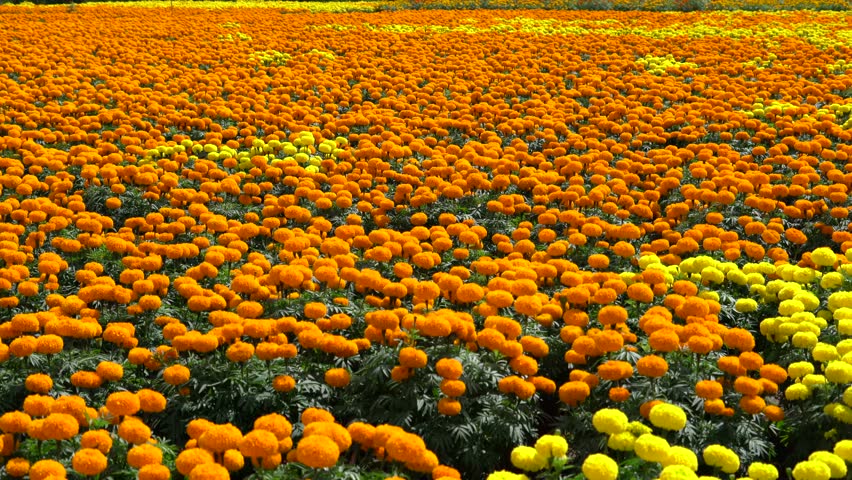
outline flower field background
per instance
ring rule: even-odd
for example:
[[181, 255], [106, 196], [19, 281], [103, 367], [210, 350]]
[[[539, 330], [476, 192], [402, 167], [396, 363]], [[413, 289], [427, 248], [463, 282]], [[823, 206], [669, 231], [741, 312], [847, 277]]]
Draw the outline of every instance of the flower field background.
[[141, 6], [0, 7], [0, 340], [0, 478], [165, 479], [430, 478], [651, 479], [728, 478], [820, 480], [846, 477], [852, 449], [852, 233], [849, 228], [852, 140], [852, 24], [849, 12], [719, 12], [681, 13], [514, 10], [300, 13], [268, 8], [189, 8], [152, 9]]

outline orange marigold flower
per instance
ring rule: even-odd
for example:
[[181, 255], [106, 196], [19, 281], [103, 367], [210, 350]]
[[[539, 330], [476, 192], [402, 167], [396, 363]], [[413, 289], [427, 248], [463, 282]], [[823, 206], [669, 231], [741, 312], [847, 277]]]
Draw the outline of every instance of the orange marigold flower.
[[141, 409], [141, 403], [139, 397], [133, 393], [125, 391], [111, 394], [107, 397], [106, 406], [113, 415], [120, 416], [134, 415]]
[[30, 480], [45, 480], [58, 478], [63, 479], [67, 477], [67, 472], [64, 466], [58, 462], [53, 460], [40, 460], [31, 465], [29, 472], [29, 476]]
[[744, 395], [750, 395], [755, 396], [763, 393], [763, 385], [757, 380], [749, 377], [739, 376], [734, 382], [734, 389], [738, 392]]
[[44, 394], [51, 390], [53, 386], [53, 381], [49, 375], [39, 373], [37, 374], [32, 374], [27, 377], [25, 381], [25, 388], [29, 391], [35, 393]]
[[292, 432], [292, 424], [288, 421], [286, 417], [276, 413], [272, 413], [257, 418], [253, 425], [255, 430], [266, 430], [273, 433], [279, 441], [284, 439], [290, 436]]
[[562, 402], [570, 406], [576, 406], [583, 402], [590, 394], [590, 388], [587, 383], [580, 381], [569, 381], [561, 386], [559, 389], [559, 397]]
[[179, 473], [187, 477], [193, 469], [200, 465], [214, 463], [214, 456], [209, 452], [201, 448], [191, 448], [183, 451], [179, 454], [175, 461], [175, 465]]
[[611, 401], [618, 403], [623, 402], [628, 400], [630, 396], [630, 391], [623, 387], [611, 387], [608, 393], [608, 396]]
[[731, 328], [726, 331], [723, 336], [723, 339], [726, 346], [745, 352], [753, 350], [755, 346], [755, 341], [753, 335], [747, 330], [740, 328]]
[[400, 365], [409, 368], [422, 368], [426, 366], [428, 358], [425, 352], [412, 347], [406, 347], [400, 350], [399, 357]]
[[673, 330], [663, 329], [662, 330], [658, 330], [652, 333], [648, 338], [649, 345], [655, 350], [661, 352], [671, 352], [679, 349], [680, 345], [680, 340], [678, 336]]
[[80, 425], [75, 417], [69, 414], [63, 413], [52, 413], [44, 419], [44, 432], [46, 435], [46, 439], [53, 440], [67, 440], [75, 436], [79, 433]]
[[334, 416], [326, 410], [318, 408], [310, 407], [303, 411], [300, 418], [301, 422], [305, 425], [315, 422], [335, 422]]
[[0, 416], [0, 430], [6, 433], [25, 433], [32, 419], [28, 414], [18, 411], [11, 411], [13, 412], [8, 412]]
[[224, 452], [227, 450], [237, 448], [238, 444], [243, 437], [242, 432], [236, 427], [229, 423], [222, 425], [214, 425], [207, 429], [197, 440], [197, 445], [215, 454]]
[[640, 375], [652, 378], [662, 377], [668, 370], [668, 364], [664, 358], [656, 355], [648, 355], [639, 359], [636, 364], [637, 373]]
[[349, 385], [351, 378], [349, 371], [343, 368], [335, 368], [325, 371], [324, 381], [330, 386], [337, 388], [342, 388]]
[[774, 364], [764, 364], [759, 371], [761, 377], [770, 380], [779, 385], [785, 381], [786, 381], [788, 377], [787, 372], [784, 368], [778, 365]]
[[697, 396], [706, 400], [720, 399], [724, 392], [723, 385], [714, 380], [701, 380], [696, 384], [695, 391]]
[[292, 391], [295, 387], [296, 383], [294, 378], [288, 375], [278, 375], [273, 380], [273, 387], [276, 391], [280, 392], [285, 393]]
[[229, 471], [223, 466], [216, 463], [204, 463], [193, 468], [188, 477], [188, 480], [230, 480], [231, 477]]
[[113, 362], [103, 361], [98, 364], [95, 372], [102, 378], [107, 381], [118, 381], [123, 377], [124, 371], [122, 366]]
[[12, 458], [7, 461], [5, 466], [6, 470], [6, 473], [13, 477], [18, 478], [25, 476], [29, 472], [30, 468], [30, 464], [28, 460], [20, 457], [15, 457], [17, 458]]
[[102, 453], [106, 454], [110, 452], [113, 442], [111, 434], [105, 430], [89, 430], [81, 435], [81, 447], [86, 448], [92, 448], [100, 450]]
[[601, 308], [598, 314], [598, 319], [602, 325], [614, 325], [626, 322], [628, 317], [628, 312], [624, 307], [611, 305], [608, 305]]
[[140, 401], [140, 407], [142, 411], [150, 413], [157, 413], [161, 412], [165, 409], [167, 401], [163, 395], [156, 391], [148, 389], [141, 389], [136, 394]]
[[128, 417], [119, 425], [118, 432], [119, 437], [132, 444], [137, 445], [147, 442], [151, 436], [151, 429], [140, 420], [133, 417]]
[[173, 365], [166, 368], [163, 372], [163, 378], [165, 382], [171, 385], [178, 386], [187, 382], [190, 377], [190, 370], [186, 367], [182, 365]]
[[740, 408], [745, 412], [754, 415], [761, 413], [765, 409], [766, 405], [765, 401], [762, 397], [755, 395], [744, 395], [739, 402]]
[[91, 476], [98, 475], [106, 469], [107, 465], [107, 458], [101, 451], [91, 448], [83, 448], [75, 453], [72, 459], [72, 466], [75, 471], [85, 476]]
[[458, 380], [461, 376], [463, 372], [462, 364], [458, 360], [449, 358], [444, 358], [437, 361], [436, 366], [436, 371], [442, 378], [453, 380]]
[[313, 435], [315, 436], [305, 437], [300, 440], [297, 446], [295, 454], [297, 461], [312, 468], [326, 468], [334, 466], [337, 462], [339, 458], [340, 452], [336, 443], [329, 438], [321, 435]]
[[608, 360], [597, 368], [597, 374], [605, 380], [616, 381], [622, 380], [631, 377], [633, 374], [633, 366], [626, 362], [615, 360]]

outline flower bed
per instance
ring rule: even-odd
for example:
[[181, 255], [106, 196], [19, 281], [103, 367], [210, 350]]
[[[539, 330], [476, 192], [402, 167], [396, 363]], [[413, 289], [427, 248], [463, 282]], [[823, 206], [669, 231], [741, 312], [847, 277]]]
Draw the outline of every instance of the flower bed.
[[852, 234], [849, 229], [852, 86], [848, 12], [702, 13], [581, 12], [545, 10], [312, 14], [257, 8], [1, 7], [0, 122], [0, 450], [3, 478], [356, 478], [696, 478], [733, 474], [761, 480], [789, 472], [796, 480], [842, 478], [852, 454]]

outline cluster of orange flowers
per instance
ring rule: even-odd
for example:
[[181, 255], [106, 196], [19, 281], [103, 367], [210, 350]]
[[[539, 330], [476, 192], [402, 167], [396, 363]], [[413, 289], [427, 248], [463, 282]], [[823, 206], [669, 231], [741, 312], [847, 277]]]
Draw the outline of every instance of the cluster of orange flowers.
[[[404, 12], [329, 16], [291, 15], [285, 25], [262, 9], [166, 10], [143, 24], [117, 6], [73, 11], [1, 6], [9, 41], [0, 56], [0, 211], [0, 306], [9, 317], [0, 324], [0, 361], [19, 366], [18, 359], [101, 345], [189, 397], [195, 360], [221, 352], [234, 364], [261, 361], [276, 367], [304, 354], [323, 356], [331, 363], [370, 355], [376, 349], [398, 349], [392, 380], [409, 381], [430, 364], [426, 346], [442, 343], [505, 357], [510, 371], [493, 389], [522, 400], [555, 393], [567, 406], [579, 406], [605, 380], [610, 401], [627, 402], [633, 375], [656, 379], [667, 374], [669, 352], [725, 353], [716, 363], [723, 376], [698, 382], [695, 389], [709, 415], [734, 415], [721, 398], [726, 390], [740, 394], [739, 410], [778, 421], [785, 411], [764, 401], [788, 379], [785, 367], [764, 362], [749, 331], [720, 323], [721, 300], [707, 290], [726, 279], [716, 265], [688, 263], [701, 254], [726, 262], [814, 263], [806, 251], [821, 242], [843, 251], [852, 247], [849, 225], [851, 79], [840, 60], [850, 58], [848, 13], [705, 14], [700, 25], [685, 17], [645, 13], [528, 11], [502, 18], [490, 12]], [[262, 415], [247, 435], [234, 426], [193, 420], [176, 469], [191, 478], [226, 478], [249, 458], [266, 469], [290, 459], [319, 469], [333, 465], [353, 441], [414, 471], [453, 476], [416, 435], [359, 423], [344, 429], [327, 412], [305, 423], [304, 437], [294, 449], [287, 419]], [[21, 411], [0, 417], [4, 456], [12, 456], [21, 437], [68, 440], [97, 416], [116, 422], [119, 437], [141, 449], [127, 463], [157, 479], [166, 474], [138, 412], [165, 410], [166, 398], [152, 389], [110, 394], [101, 413], [53, 392], [55, 381], [86, 391], [121, 387], [125, 365], [107, 361], [60, 379], [41, 372], [21, 379], [31, 393]], [[463, 363], [450, 357], [430, 359], [441, 382], [436, 413], [458, 417], [467, 393]], [[562, 338], [559, 354], [572, 369], [569, 378], [550, 378], [539, 371], [553, 349], [537, 331]], [[91, 436], [73, 468], [92, 476], [110, 446]], [[350, 365], [326, 369], [324, 383], [344, 393], [358, 373]], [[268, 388], [284, 394], [298, 388], [300, 379], [276, 370]], [[222, 42], [219, 35], [242, 24], [253, 25], [250, 34]], [[653, 352], [632, 362], [610, 358], [617, 352], [638, 352], [641, 345]], [[288, 52], [275, 61], [260, 61], [257, 52]], [[13, 458], [7, 471], [39, 470]], [[277, 315], [281, 304], [298, 306], [294, 314]], [[73, 38], [96, 38], [83, 52]], [[190, 34], [201, 19], [210, 28]], [[149, 345], [152, 330], [164, 341]]]

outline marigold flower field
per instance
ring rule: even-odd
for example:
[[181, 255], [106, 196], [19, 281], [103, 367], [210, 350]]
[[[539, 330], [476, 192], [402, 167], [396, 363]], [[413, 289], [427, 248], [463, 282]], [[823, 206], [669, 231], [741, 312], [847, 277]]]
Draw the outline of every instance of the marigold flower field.
[[594, 480], [726, 478], [820, 480], [847, 477], [852, 454], [852, 240], [849, 191], [852, 179], [852, 18], [849, 11], [709, 11], [689, 13], [543, 10], [436, 10], [332, 13], [340, 3], [303, 13], [287, 8], [206, 8], [180, 3], [175, 6], [0, 7], [0, 478], [73, 479], [582, 479]]

